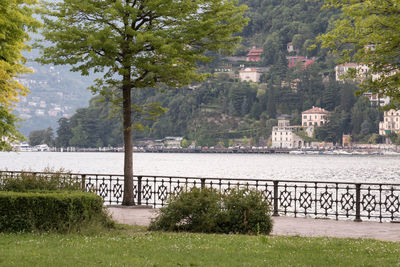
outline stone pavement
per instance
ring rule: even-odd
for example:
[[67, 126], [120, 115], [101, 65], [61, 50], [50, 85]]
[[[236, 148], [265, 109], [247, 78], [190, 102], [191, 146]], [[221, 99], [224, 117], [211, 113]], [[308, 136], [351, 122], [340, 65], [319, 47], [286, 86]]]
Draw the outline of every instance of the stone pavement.
[[[289, 236], [303, 236], [316, 237], [320, 236], [346, 238], [369, 238], [388, 241], [400, 242], [400, 223], [359, 222], [347, 221], [339, 221], [326, 219], [296, 218], [284, 216], [273, 217], [274, 225], [272, 235]], [[148, 226], [152, 218], [156, 215], [157, 209], [152, 209], [148, 207], [134, 207], [108, 206], [107, 208], [113, 219], [119, 223], [134, 225]]]

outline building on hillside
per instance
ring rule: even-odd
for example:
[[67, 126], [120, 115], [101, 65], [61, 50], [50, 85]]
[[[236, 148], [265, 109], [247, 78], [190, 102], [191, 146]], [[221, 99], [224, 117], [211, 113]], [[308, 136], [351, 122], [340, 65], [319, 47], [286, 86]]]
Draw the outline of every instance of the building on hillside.
[[240, 81], [255, 82], [259, 82], [262, 74], [262, 70], [258, 68], [246, 68], [244, 69], [239, 71], [239, 75]]
[[396, 110], [392, 109], [384, 112], [384, 120], [379, 123], [379, 134], [382, 135], [386, 135], [392, 132], [396, 133], [400, 133], [400, 110]]
[[281, 87], [290, 87], [293, 92], [297, 92], [298, 90], [298, 85], [300, 84], [301, 80], [297, 78], [290, 81], [291, 82], [285, 81], [281, 81]]
[[215, 67], [214, 72], [219, 73], [228, 73], [233, 71], [231, 63], [230, 65], [223, 65]]
[[289, 42], [288, 44], [287, 42], [287, 50], [289, 53], [295, 51], [294, 47], [292, 43], [293, 42]]
[[263, 49], [258, 49], [254, 46], [251, 50], [250, 48], [248, 55], [247, 53], [246, 61], [253, 62], [259, 62], [261, 58], [262, 52], [263, 54]]
[[164, 146], [168, 148], [181, 148], [181, 142], [183, 139], [183, 137], [165, 137], [163, 141], [164, 141]]
[[330, 112], [322, 108], [316, 107], [313, 106], [311, 109], [302, 112], [302, 126], [320, 126], [324, 125], [327, 121], [327, 116]]
[[390, 98], [388, 97], [379, 97], [379, 95], [378, 94], [374, 94], [370, 92], [366, 93], [363, 93], [363, 95], [369, 99], [372, 106], [384, 106], [390, 103]]
[[342, 77], [346, 74], [347, 74], [350, 69], [356, 69], [357, 73], [357, 81], [361, 81], [364, 80], [369, 70], [369, 67], [365, 64], [352, 63], [350, 62], [351, 63], [346, 63], [338, 65], [335, 68], [335, 77], [336, 81], [340, 81], [344, 82], [345, 79]]
[[309, 59], [307, 57], [301, 56], [289, 56], [287, 57], [288, 63], [288, 67], [291, 68], [298, 66], [299, 66], [303, 69], [306, 69], [314, 63], [315, 63], [315, 58]]
[[273, 126], [271, 138], [273, 148], [288, 148], [286, 149], [302, 148], [306, 146], [304, 139], [296, 134], [299, 131], [303, 130], [304, 128], [300, 126], [290, 126], [289, 120], [285, 119], [278, 119], [278, 126]]

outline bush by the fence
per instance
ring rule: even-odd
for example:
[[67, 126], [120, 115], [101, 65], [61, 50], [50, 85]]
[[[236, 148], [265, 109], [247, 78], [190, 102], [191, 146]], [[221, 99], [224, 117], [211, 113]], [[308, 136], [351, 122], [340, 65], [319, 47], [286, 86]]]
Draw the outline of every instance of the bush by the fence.
[[238, 189], [240, 190], [234, 189], [227, 194], [223, 196], [224, 210], [224, 216], [221, 217], [226, 220], [220, 224], [223, 232], [229, 232], [245, 234], [253, 234], [257, 233], [262, 234], [269, 234], [272, 230], [272, 219], [271, 221], [269, 206], [263, 198], [262, 194], [258, 191], [254, 190]]
[[0, 178], [0, 190], [3, 191], [26, 192], [29, 191], [39, 191], [68, 190], [68, 191], [81, 189], [81, 185], [80, 181], [73, 177], [72, 177], [67, 173], [63, 173], [61, 171], [45, 175], [47, 174], [37, 174], [29, 172], [24, 173], [24, 172], [19, 175], [15, 176], [11, 176], [3, 175]]
[[177, 231], [203, 232], [215, 232], [217, 227], [218, 220], [218, 216], [220, 216], [221, 204], [221, 195], [214, 190], [210, 189], [201, 190], [197, 188], [193, 188], [188, 192], [183, 192], [177, 196], [172, 196], [167, 206], [163, 207], [159, 210], [159, 214], [156, 219], [152, 221], [149, 229], [152, 230]]
[[39, 192], [0, 192], [0, 232], [42, 231], [69, 232], [78, 232], [88, 226], [93, 225], [104, 227], [111, 227], [113, 223], [103, 209], [103, 203], [102, 199], [94, 194], [79, 192], [64, 192], [41, 193]]
[[203, 189], [193, 188], [187, 192], [183, 192], [177, 196], [172, 196], [168, 204], [160, 209], [157, 217], [150, 224], [149, 230], [178, 231], [217, 233], [268, 234], [272, 231], [272, 222], [268, 206], [266, 202], [258, 191], [248, 190], [233, 190], [225, 196], [213, 189], [205, 188]]

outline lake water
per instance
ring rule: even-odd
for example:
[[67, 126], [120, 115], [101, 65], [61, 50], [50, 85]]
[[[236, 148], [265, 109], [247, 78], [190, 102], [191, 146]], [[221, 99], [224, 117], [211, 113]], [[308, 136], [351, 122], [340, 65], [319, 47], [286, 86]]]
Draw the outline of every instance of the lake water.
[[[159, 153], [135, 153], [134, 158], [134, 175], [157, 175], [170, 176], [242, 178], [272, 179], [283, 180], [304, 180], [335, 181], [400, 183], [400, 156], [364, 155], [299, 155], [277, 154], [203, 154]], [[23, 170], [42, 171], [47, 168], [55, 170], [62, 169], [77, 173], [123, 174], [123, 153], [72, 153], [50, 152], [26, 152], [14, 153], [0, 152], [0, 170]]]

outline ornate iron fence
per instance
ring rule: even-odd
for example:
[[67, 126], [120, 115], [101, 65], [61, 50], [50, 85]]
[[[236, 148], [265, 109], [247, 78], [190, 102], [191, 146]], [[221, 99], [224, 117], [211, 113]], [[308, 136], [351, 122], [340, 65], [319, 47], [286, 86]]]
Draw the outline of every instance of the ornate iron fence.
[[[331, 182], [319, 181], [302, 181], [251, 179], [207, 178], [160, 176], [134, 176], [134, 197], [136, 205], [150, 205], [154, 207], [160, 207], [166, 205], [170, 195], [186, 191], [193, 187], [203, 188], [208, 187], [213, 188], [223, 193], [227, 193], [234, 188], [246, 188], [260, 191], [266, 200], [270, 203], [273, 215], [277, 216], [281, 215], [308, 216], [316, 218], [352, 219], [356, 221], [369, 220], [398, 222], [400, 218], [400, 184], [372, 183]], [[82, 190], [94, 192], [103, 198], [106, 205], [122, 203], [124, 179], [122, 175], [98, 174], [76, 174], [71, 173], [62, 175], [71, 181], [80, 182]], [[2, 177], [15, 177], [20, 176], [22, 172], [8, 171], [0, 171], [0, 183]], [[37, 175], [49, 176], [53, 173], [33, 172]]]

